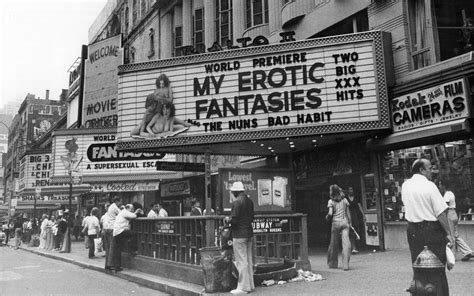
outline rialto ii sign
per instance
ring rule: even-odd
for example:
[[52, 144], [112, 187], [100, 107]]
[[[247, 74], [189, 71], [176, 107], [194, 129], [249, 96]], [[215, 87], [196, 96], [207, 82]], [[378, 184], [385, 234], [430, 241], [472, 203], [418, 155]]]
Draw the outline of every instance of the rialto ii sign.
[[118, 136], [119, 140], [134, 138], [152, 139], [176, 136], [192, 136], [230, 134], [251, 139], [257, 139], [272, 131], [278, 130], [282, 136], [389, 128], [389, 124], [384, 45], [388, 43], [385, 35], [379, 31], [350, 35], [226, 51], [194, 56], [189, 56], [143, 64], [119, 66], [119, 105], [124, 106], [121, 110]]

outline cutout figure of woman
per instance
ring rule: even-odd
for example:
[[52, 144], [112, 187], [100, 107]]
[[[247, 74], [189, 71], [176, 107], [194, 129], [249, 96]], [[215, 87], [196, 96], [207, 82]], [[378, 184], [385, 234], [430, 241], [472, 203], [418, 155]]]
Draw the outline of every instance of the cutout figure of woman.
[[131, 131], [131, 136], [136, 136], [146, 132], [146, 128], [151, 120], [153, 119], [153, 116], [162, 112], [163, 105], [167, 102], [173, 102], [173, 97], [170, 82], [166, 74], [160, 74], [155, 82], [156, 86], [155, 91], [147, 96], [145, 104], [145, 112], [140, 124]]
[[176, 131], [181, 129], [186, 130], [184, 129], [192, 125], [182, 120], [175, 117], [175, 109], [174, 105], [170, 102], [163, 103], [162, 112], [155, 114], [152, 119], [149, 123], [146, 128], [147, 133], [140, 134], [143, 136], [151, 136], [158, 135], [164, 133]]

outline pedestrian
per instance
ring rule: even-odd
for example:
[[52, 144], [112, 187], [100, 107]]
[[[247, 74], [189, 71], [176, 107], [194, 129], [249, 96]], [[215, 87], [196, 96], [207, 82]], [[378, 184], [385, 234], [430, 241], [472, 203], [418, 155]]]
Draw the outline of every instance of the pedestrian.
[[[125, 246], [128, 240], [134, 236], [134, 235], [130, 229], [130, 221], [138, 217], [136, 216], [144, 212], [140, 209], [135, 210], [133, 204], [127, 204], [124, 209], [120, 211], [115, 220], [114, 224], [113, 235], [113, 239], [110, 257], [110, 263], [109, 267], [117, 272], [122, 270], [121, 265], [121, 256], [122, 250]], [[135, 248], [137, 246], [131, 246]]]
[[163, 207], [160, 203], [157, 203], [156, 205], [158, 209], [158, 216], [161, 217], [168, 217], [168, 213]]
[[42, 216], [41, 220], [40, 233], [40, 243], [38, 248], [41, 249], [45, 249], [46, 243], [46, 230], [48, 226], [49, 221], [48, 218], [49, 218], [47, 214], [45, 212]]
[[82, 222], [82, 217], [81, 217], [78, 215], [76, 215], [74, 220], [73, 223], [73, 234], [75, 238], [76, 242], [81, 236]]
[[[405, 207], [405, 217], [408, 222], [407, 235], [412, 263], [416, 260], [421, 251], [423, 251], [425, 246], [436, 255], [445, 266], [447, 261], [446, 252], [446, 246], [448, 242], [453, 247], [455, 242], [453, 226], [447, 216], [448, 207], [444, 201], [438, 189], [434, 183], [430, 181], [432, 176], [432, 166], [429, 160], [425, 159], [416, 159], [412, 166], [412, 177], [402, 184], [402, 200]], [[449, 288], [445, 269], [439, 269], [437, 274], [441, 279], [438, 295], [449, 295]], [[413, 269], [413, 280], [417, 279], [419, 270]]]
[[21, 240], [23, 224], [20, 217], [19, 217], [15, 220], [14, 227], [14, 234], [15, 232], [14, 241], [14, 249], [19, 249], [19, 248], [21, 244]]
[[148, 212], [147, 217], [148, 218], [158, 218], [159, 216], [159, 205], [157, 203], [153, 203], [152, 206], [151, 210]]
[[456, 207], [455, 196], [453, 192], [448, 189], [450, 189], [448, 183], [444, 180], [438, 180], [438, 187], [442, 195], [444, 200], [447, 204], [448, 208], [448, 215], [447, 213], [448, 218], [453, 224], [454, 230], [455, 248], [460, 251], [463, 255], [461, 261], [469, 261], [474, 255], [473, 251], [470, 247], [460, 236], [457, 230], [458, 218], [456, 211]]
[[51, 219], [48, 220], [46, 227], [46, 232], [45, 237], [46, 235], [45, 249], [49, 251], [53, 250], [54, 246], [54, 238], [53, 227], [55, 223], [56, 220], [54, 215], [51, 215]]
[[336, 184], [332, 184], [330, 187], [330, 199], [328, 202], [328, 213], [326, 216], [327, 221], [332, 219], [330, 244], [328, 248], [327, 263], [330, 268], [338, 268], [338, 255], [340, 247], [339, 243], [342, 239], [342, 260], [343, 270], [345, 271], [349, 270], [349, 265], [351, 250], [351, 245], [349, 237], [349, 233], [351, 226], [351, 216], [349, 208], [349, 203], [340, 187]]
[[62, 215], [62, 213], [60, 213], [53, 227], [54, 239], [54, 251], [59, 251], [63, 237], [62, 233], [59, 230], [59, 224], [63, 218]]
[[352, 254], [359, 254], [358, 246], [358, 242], [360, 239], [360, 235], [358, 239], [356, 233], [359, 235], [363, 233], [363, 228], [364, 230], [363, 224], [366, 220], [363, 210], [362, 206], [359, 199], [355, 197], [353, 188], [348, 186], [347, 195], [347, 199], [349, 203], [349, 207], [351, 218], [351, 225], [354, 231], [349, 231], [349, 235], [351, 246], [351, 250]]
[[9, 237], [9, 227], [8, 223], [6, 223], [2, 225], [2, 229], [5, 234], [5, 245], [9, 246], [8, 245]]
[[97, 237], [100, 232], [100, 224], [99, 220], [97, 216], [99, 212], [99, 210], [96, 206], [91, 209], [90, 215], [84, 218], [84, 227], [87, 228], [88, 244], [88, 256], [90, 259], [95, 258], [95, 248], [94, 239], [97, 238]]
[[192, 202], [191, 216], [200, 216], [202, 215], [202, 211], [200, 206], [200, 202], [198, 200], [194, 199]]
[[63, 231], [63, 237], [61, 246], [60, 253], [70, 253], [71, 249], [71, 233], [73, 229], [74, 225], [74, 223], [71, 219], [71, 217], [68, 209], [66, 209], [63, 214], [63, 220], [58, 227], [60, 231]]
[[105, 250], [105, 271], [111, 271], [114, 266], [113, 261], [111, 257], [113, 245], [113, 234], [114, 224], [117, 216], [120, 212], [120, 208], [122, 205], [122, 200], [117, 196], [115, 196], [112, 201], [108, 208], [106, 213], [103, 217], [103, 242]]
[[238, 271], [238, 283], [237, 288], [231, 291], [232, 294], [245, 294], [253, 291], [255, 288], [253, 276], [253, 258], [252, 254], [253, 250], [253, 231], [252, 224], [254, 216], [254, 206], [253, 201], [249, 198], [245, 192], [244, 186], [242, 182], [238, 181], [233, 183], [230, 189], [231, 193], [235, 198], [233, 201], [231, 211], [231, 217], [226, 217], [225, 222], [230, 223], [233, 239], [233, 249], [235, 260], [235, 264]]

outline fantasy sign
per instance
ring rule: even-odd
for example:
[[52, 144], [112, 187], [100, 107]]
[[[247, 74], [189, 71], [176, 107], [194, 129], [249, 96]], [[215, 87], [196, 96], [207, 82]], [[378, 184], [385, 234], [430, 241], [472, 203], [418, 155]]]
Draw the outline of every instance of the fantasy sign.
[[387, 43], [385, 34], [380, 32], [363, 33], [223, 51], [145, 63], [119, 66], [119, 112], [118, 141], [129, 141], [136, 138], [147, 140], [172, 137], [212, 136], [204, 139], [195, 140], [211, 143], [213, 135], [232, 135], [232, 139], [237, 140], [330, 133], [389, 128], [389, 123], [384, 47]]

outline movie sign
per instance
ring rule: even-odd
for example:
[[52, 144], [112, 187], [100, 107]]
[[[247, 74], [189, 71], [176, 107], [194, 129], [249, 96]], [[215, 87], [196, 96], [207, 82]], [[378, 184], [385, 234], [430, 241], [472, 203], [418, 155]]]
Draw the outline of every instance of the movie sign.
[[390, 101], [391, 105], [393, 128], [394, 132], [399, 132], [405, 130], [426, 126], [449, 121], [469, 117], [468, 100], [468, 95], [466, 91], [465, 83], [463, 79], [453, 81], [395, 98]]
[[[348, 35], [225, 51], [201, 55], [189, 56], [119, 67], [119, 106], [119, 117], [118, 140], [125, 141], [134, 138], [149, 140], [181, 136], [194, 136], [196, 143], [212, 143], [215, 136], [226, 134], [232, 140], [261, 138], [270, 133], [281, 136], [292, 136], [322, 133], [390, 128], [388, 113], [387, 80], [386, 82], [384, 47], [386, 43], [383, 33], [375, 31]], [[146, 145], [146, 141], [140, 141], [139, 145]]]
[[117, 87], [118, 77], [118, 72], [117, 67], [123, 63], [123, 51], [121, 47], [121, 35], [118, 35], [89, 45], [88, 50], [88, 57], [85, 64], [84, 101], [82, 113], [83, 115], [83, 125], [87, 128], [109, 128], [117, 126], [118, 118], [118, 108], [117, 99], [118, 91]]
[[51, 153], [47, 153], [43, 154], [33, 154], [27, 155], [22, 158], [20, 162], [19, 185], [19, 192], [25, 189], [34, 188], [39, 188], [44, 187], [50, 185], [51, 172], [52, 168], [52, 158]]

